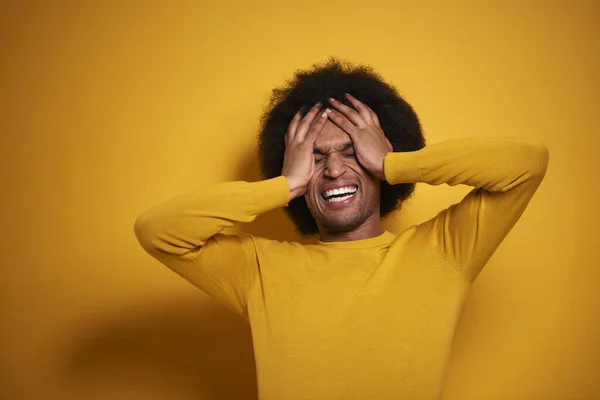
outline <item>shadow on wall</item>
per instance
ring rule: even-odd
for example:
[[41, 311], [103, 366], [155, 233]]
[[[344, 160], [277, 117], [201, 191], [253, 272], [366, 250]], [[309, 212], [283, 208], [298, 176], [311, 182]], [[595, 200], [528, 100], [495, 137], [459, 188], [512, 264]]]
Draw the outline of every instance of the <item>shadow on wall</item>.
[[[85, 394], [86, 399], [122, 397], [127, 392], [127, 398], [194, 399], [227, 400], [233, 399], [244, 400], [257, 398], [256, 377], [250, 329], [247, 322], [214, 301], [207, 299], [211, 304], [190, 301], [147, 305], [138, 309], [116, 310], [105, 320], [86, 325], [69, 334], [66, 339], [68, 346], [64, 378], [68, 387]], [[299, 238], [292, 223], [281, 208], [262, 215], [250, 224], [241, 224], [236, 231], [279, 240], [307, 242], [311, 239]], [[261, 179], [255, 153], [251, 153], [239, 166], [240, 173], [234, 180], [256, 181]], [[79, 393], [74, 398], [83, 398]]]
[[68, 359], [63, 371], [62, 381], [69, 389], [73, 398], [99, 399], [103, 398], [158, 399], [195, 399], [226, 400], [235, 399], [248, 400], [257, 398], [255, 371], [250, 330], [246, 321], [219, 305], [206, 306], [199, 301], [175, 301], [134, 309], [116, 310], [106, 318], [72, 332], [67, 349]]

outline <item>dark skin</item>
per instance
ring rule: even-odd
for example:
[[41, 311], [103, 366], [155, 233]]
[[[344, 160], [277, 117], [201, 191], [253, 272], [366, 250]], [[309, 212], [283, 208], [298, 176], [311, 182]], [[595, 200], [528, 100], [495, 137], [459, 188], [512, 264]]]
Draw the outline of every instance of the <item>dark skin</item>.
[[[346, 96], [355, 109], [349, 107], [333, 99], [329, 100], [331, 108], [322, 109], [322, 105], [318, 103], [302, 118], [300, 109], [290, 123], [285, 137], [286, 145], [282, 175], [286, 177], [290, 190], [290, 199], [305, 195], [306, 202], [319, 227], [320, 241], [345, 241], [365, 239], [381, 235], [384, 231], [380, 221], [379, 206], [381, 181], [385, 180], [384, 169], [384, 158], [393, 148], [380, 127], [377, 115], [366, 105], [348, 94]], [[341, 193], [331, 196], [334, 190]], [[336, 196], [339, 201], [331, 201]]]

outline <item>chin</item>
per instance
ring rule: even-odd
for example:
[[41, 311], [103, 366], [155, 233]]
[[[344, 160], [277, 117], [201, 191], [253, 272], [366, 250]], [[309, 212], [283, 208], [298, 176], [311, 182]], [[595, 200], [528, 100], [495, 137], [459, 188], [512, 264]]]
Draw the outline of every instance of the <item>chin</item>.
[[322, 214], [317, 221], [318, 225], [322, 227], [325, 231], [340, 232], [345, 232], [350, 231], [358, 227], [366, 220], [365, 216], [355, 210], [354, 212], [346, 214], [339, 214], [335, 216], [331, 215], [323, 216]]

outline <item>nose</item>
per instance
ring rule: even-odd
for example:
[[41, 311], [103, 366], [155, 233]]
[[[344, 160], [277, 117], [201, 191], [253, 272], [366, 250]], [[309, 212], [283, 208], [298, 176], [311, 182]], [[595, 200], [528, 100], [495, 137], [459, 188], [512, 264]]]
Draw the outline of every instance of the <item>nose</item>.
[[346, 171], [346, 166], [343, 161], [342, 157], [339, 153], [335, 152], [330, 154], [326, 158], [326, 162], [324, 170], [324, 175], [329, 178], [335, 179], [343, 175]]

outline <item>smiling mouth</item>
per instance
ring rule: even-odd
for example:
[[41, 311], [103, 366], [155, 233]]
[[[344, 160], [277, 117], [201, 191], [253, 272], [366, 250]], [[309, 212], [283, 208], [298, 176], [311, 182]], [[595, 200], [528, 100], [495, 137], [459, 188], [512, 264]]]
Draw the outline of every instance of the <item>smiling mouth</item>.
[[353, 185], [349, 186], [338, 188], [325, 191], [321, 194], [323, 199], [328, 202], [341, 202], [351, 198], [357, 193], [358, 187]]

